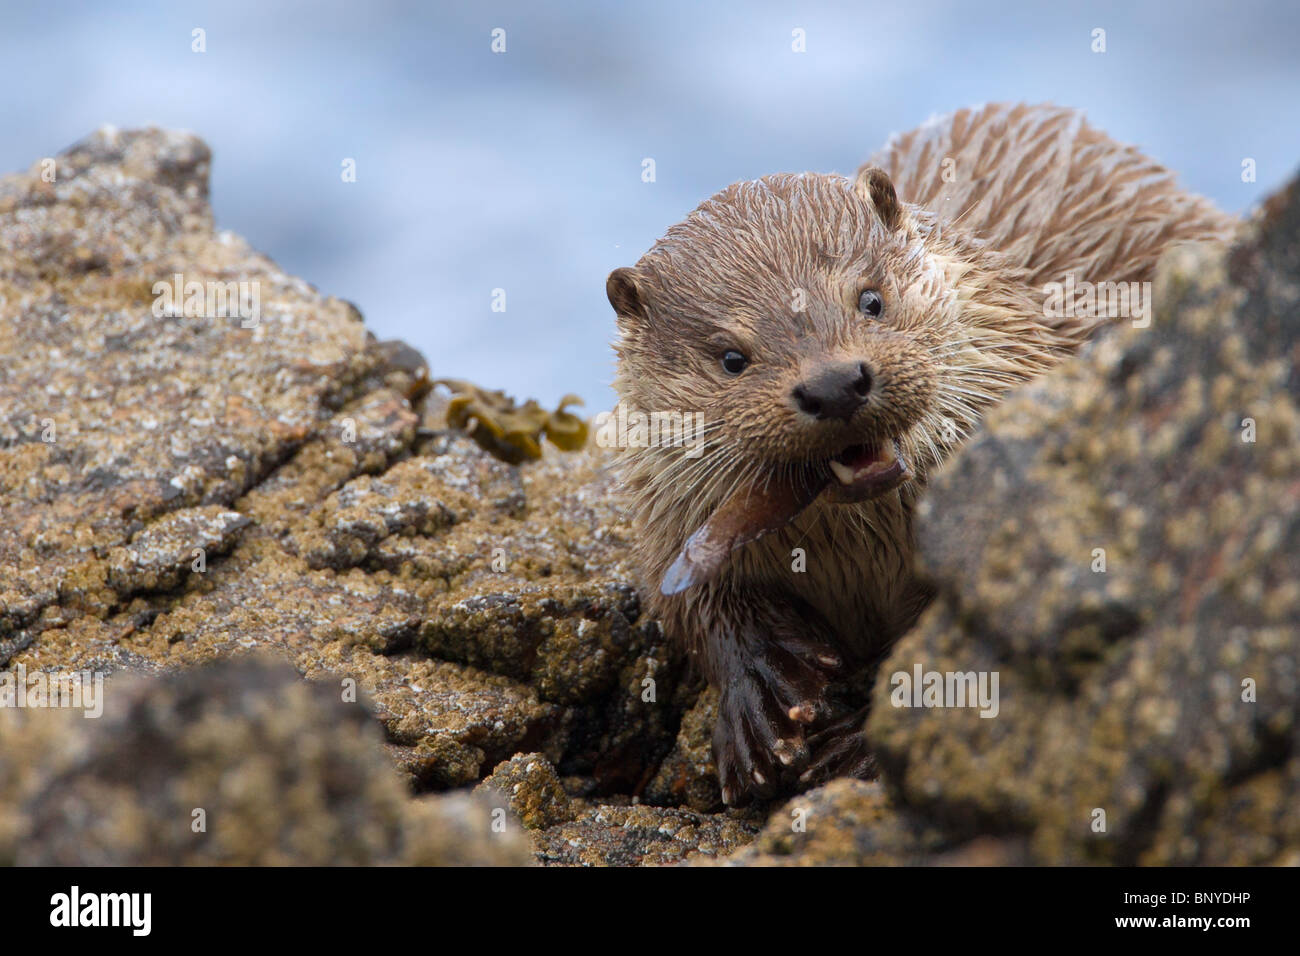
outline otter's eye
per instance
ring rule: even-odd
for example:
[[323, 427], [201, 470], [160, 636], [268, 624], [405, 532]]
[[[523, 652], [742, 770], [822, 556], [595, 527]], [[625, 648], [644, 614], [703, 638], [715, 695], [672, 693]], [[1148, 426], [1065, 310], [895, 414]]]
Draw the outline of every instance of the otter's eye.
[[725, 353], [722, 358], [722, 367], [728, 374], [737, 375], [741, 373], [748, 365], [748, 359], [741, 353], [737, 351], [731, 350]]
[[872, 317], [878, 317], [883, 310], [883, 300], [880, 294], [874, 290], [868, 289], [861, 293], [858, 306], [861, 312], [865, 315]]

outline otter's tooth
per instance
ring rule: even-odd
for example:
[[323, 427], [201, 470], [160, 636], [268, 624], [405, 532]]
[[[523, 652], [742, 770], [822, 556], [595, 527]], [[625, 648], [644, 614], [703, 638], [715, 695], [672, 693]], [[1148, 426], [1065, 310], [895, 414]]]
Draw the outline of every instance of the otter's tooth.
[[893, 441], [887, 441], [882, 444], [879, 452], [876, 458], [876, 462], [885, 466], [891, 465], [897, 458]]
[[830, 468], [840, 482], [845, 485], [852, 485], [854, 478], [854, 471], [847, 466], [836, 460], [830, 460]]

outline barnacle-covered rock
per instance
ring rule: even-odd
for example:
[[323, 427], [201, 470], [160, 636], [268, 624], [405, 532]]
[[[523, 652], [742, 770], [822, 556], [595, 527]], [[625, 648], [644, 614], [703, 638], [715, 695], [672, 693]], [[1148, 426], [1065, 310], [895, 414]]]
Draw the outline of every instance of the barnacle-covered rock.
[[[399, 863], [525, 865], [531, 862], [529, 845], [520, 835], [491, 829], [489, 804], [449, 801], [438, 807], [411, 798], [379, 745], [380, 731], [357, 703], [345, 703], [334, 686], [301, 680], [291, 667], [274, 662], [241, 657], [151, 680], [117, 675], [106, 689], [112, 703], [97, 721], [60, 711], [39, 711], [23, 729], [52, 751], [25, 776], [18, 819], [6, 828], [0, 816], [0, 860], [25, 865], [247, 865]], [[12, 726], [0, 720], [0, 794], [15, 740], [8, 739]], [[459, 842], [447, 839], [448, 825], [467, 831]]]
[[[591, 802], [645, 788], [695, 694], [681, 655], [643, 615], [625, 557], [627, 531], [597, 449], [586, 450], [586, 422], [566, 411], [571, 395], [552, 413], [465, 385], [439, 405], [422, 355], [399, 342], [375, 342], [354, 305], [319, 293], [213, 225], [207, 196], [208, 149], [187, 133], [103, 130], [56, 158], [53, 183], [37, 167], [0, 184], [0, 584], [0, 665], [10, 672], [109, 674], [109, 699], [127, 707], [127, 675], [166, 679], [130, 691], [136, 715], [170, 707], [184, 674], [253, 650], [273, 654], [302, 676], [363, 707], [371, 728], [343, 747], [363, 767], [386, 766], [413, 791], [473, 786], [515, 754], [535, 754]], [[107, 754], [132, 759], [141, 729], [134, 722], [72, 722], [68, 738], [86, 757], [83, 788], [34, 818], [5, 805], [0, 832], [69, 825], [57, 857], [70, 862], [84, 827], [151, 828], [161, 797], [133, 791], [146, 777], [103, 784]], [[187, 764], [188, 744], [159, 757], [151, 787], [165, 776], [200, 789], [239, 777], [240, 747], [248, 749], [248, 775], [304, 774], [288, 737], [317, 748], [315, 721], [279, 714], [271, 689], [256, 703], [285, 746], [233, 731], [226, 747], [203, 756], [225, 768], [215, 777]], [[293, 837], [256, 856], [248, 846], [201, 853], [163, 840], [153, 847], [118, 836], [86, 844], [87, 859], [335, 862], [399, 858], [393, 829], [336, 854]], [[11, 751], [0, 765], [0, 789], [29, 794], [45, 761], [26, 712], [0, 707], [0, 726]], [[206, 293], [189, 310], [190, 283], [204, 293], [219, 283], [227, 308], [257, 302], [257, 315], [208, 310]], [[222, 681], [198, 677], [185, 693], [201, 710]], [[257, 800], [277, 801], [283, 795], [262, 787], [239, 810], [253, 828]], [[492, 835], [470, 820], [481, 802], [463, 803], [464, 834]], [[397, 828], [399, 799], [380, 814]], [[275, 831], [278, 809], [267, 806], [265, 825]]]
[[[919, 525], [921, 550], [940, 597], [882, 666], [867, 730], [898, 803], [940, 824], [958, 841], [990, 833], [1026, 843], [1031, 861], [1143, 864], [1262, 864], [1300, 861], [1300, 481], [1300, 182], [1268, 204], [1233, 250], [1198, 245], [1170, 251], [1157, 273], [1154, 321], [1148, 329], [1118, 324], [1082, 355], [993, 409], [982, 434], [934, 480]], [[890, 676], [924, 671], [998, 673], [999, 712], [986, 719], [976, 709], [893, 707]]]

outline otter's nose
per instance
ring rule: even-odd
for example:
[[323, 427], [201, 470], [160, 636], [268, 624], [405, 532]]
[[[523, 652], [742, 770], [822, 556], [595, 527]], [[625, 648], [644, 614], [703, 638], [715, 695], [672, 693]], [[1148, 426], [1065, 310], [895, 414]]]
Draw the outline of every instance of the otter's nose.
[[801, 411], [818, 419], [839, 418], [847, 421], [865, 402], [872, 388], [872, 376], [866, 364], [859, 362], [839, 362], [821, 366], [792, 390], [791, 395], [795, 404]]

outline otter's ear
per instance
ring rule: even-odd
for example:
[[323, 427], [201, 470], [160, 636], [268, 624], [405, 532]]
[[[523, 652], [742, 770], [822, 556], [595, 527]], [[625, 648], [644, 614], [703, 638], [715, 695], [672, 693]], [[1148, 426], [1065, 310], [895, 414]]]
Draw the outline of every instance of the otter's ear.
[[887, 173], [883, 169], [873, 166], [865, 166], [858, 171], [854, 187], [857, 194], [872, 207], [884, 226], [891, 231], [896, 230], [901, 223], [902, 211], [894, 186]]
[[640, 289], [634, 269], [624, 267], [613, 270], [607, 280], [607, 295], [610, 303], [618, 315], [645, 318], [646, 312]]

